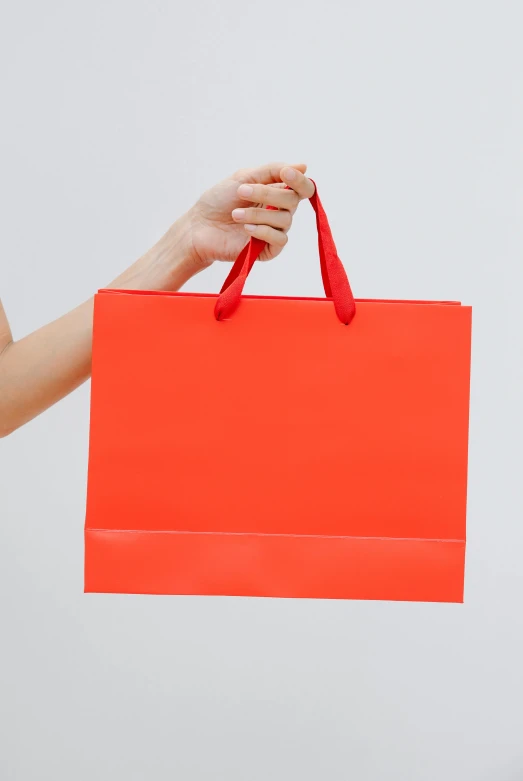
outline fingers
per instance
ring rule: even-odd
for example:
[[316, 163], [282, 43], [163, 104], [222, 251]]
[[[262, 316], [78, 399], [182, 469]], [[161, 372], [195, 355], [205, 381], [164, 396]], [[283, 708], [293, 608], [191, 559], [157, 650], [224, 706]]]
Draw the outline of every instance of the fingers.
[[261, 204], [265, 206], [272, 206], [278, 209], [284, 209], [292, 212], [297, 208], [300, 198], [298, 194], [293, 190], [286, 190], [282, 188], [261, 184], [241, 184], [236, 192], [241, 199]]
[[233, 210], [232, 215], [234, 222], [242, 224], [249, 235], [265, 241], [268, 245], [269, 257], [274, 257], [287, 242], [287, 232], [291, 226], [293, 214], [301, 200], [311, 198], [315, 190], [313, 182], [304, 175], [307, 168], [304, 163], [293, 166], [274, 163], [259, 168], [240, 172], [234, 177], [241, 183], [237, 191], [238, 198], [255, 203], [256, 207], [237, 208]]
[[[280, 173], [283, 167], [288, 167], [288, 164], [281, 162], [274, 162], [255, 168], [238, 171], [235, 177], [239, 182], [252, 183], [269, 184], [281, 181]], [[303, 173], [307, 170], [306, 164], [300, 163], [292, 167]]]
[[276, 229], [265, 224], [261, 225], [249, 224], [245, 224], [245, 229], [249, 235], [260, 239], [264, 241], [273, 248], [281, 249], [287, 243], [288, 239], [287, 234], [281, 230]]
[[[314, 193], [314, 183], [305, 176], [306, 165], [291, 166], [285, 165], [277, 170], [278, 162], [251, 171], [250, 181], [245, 180], [238, 188], [238, 196], [243, 199], [280, 209], [294, 211], [297, 207], [299, 200], [312, 197]], [[292, 188], [285, 191], [285, 186]], [[259, 181], [260, 177], [263, 181]]]
[[247, 208], [243, 209], [233, 209], [232, 214], [233, 220], [239, 223], [261, 225], [265, 224], [281, 231], [287, 231], [291, 226], [292, 220], [292, 216], [290, 212], [286, 210], [281, 211], [275, 210], [270, 210], [259, 208]]
[[292, 188], [301, 199], [310, 199], [314, 193], [315, 189], [313, 182], [297, 169], [292, 167], [286, 166], [281, 170], [280, 175], [281, 180], [287, 185]]

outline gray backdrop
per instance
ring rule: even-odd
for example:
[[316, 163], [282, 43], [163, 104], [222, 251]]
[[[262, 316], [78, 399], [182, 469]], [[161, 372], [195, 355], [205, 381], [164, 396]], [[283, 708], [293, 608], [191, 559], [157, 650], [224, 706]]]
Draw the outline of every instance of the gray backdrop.
[[[238, 167], [274, 160], [307, 161], [321, 189], [341, 253], [358, 297], [460, 299], [474, 307], [466, 605], [441, 605], [82, 595], [83, 523], [87, 458], [88, 386], [0, 444], [1, 780], [5, 781], [111, 781], [355, 779], [362, 781], [516, 781], [523, 778], [523, 495], [522, 490], [523, 282], [523, 3], [495, 0], [286, 2], [117, 0], [81, 2], [20, 0], [3, 4], [0, 35], [1, 137], [1, 295], [18, 338], [83, 300], [141, 254], [203, 189]], [[303, 205], [282, 259], [253, 273], [250, 291], [321, 295], [312, 212]], [[220, 264], [192, 282], [191, 289], [216, 291], [227, 269]]]

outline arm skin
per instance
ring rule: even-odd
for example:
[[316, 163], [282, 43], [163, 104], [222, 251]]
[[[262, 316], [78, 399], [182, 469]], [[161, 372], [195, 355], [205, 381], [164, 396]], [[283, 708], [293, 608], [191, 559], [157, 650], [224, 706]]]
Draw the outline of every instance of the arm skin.
[[[313, 183], [305, 176], [306, 165], [287, 166], [282, 163], [274, 163], [254, 169], [242, 169], [204, 193], [195, 206], [169, 229], [159, 242], [107, 287], [123, 289], [178, 290], [193, 276], [216, 260], [234, 260], [250, 237], [255, 236], [268, 242], [260, 258], [265, 261], [276, 256], [285, 245], [292, 218], [300, 200], [310, 197], [314, 191]], [[80, 386], [90, 376], [91, 362], [93, 298], [17, 342], [13, 339], [7, 318], [0, 300], [0, 436], [8, 435]], [[274, 211], [265, 209], [269, 205], [276, 207]]]
[[[14, 343], [4, 308], [0, 301], [0, 436], [5, 436], [24, 424], [80, 386], [90, 376], [93, 308], [93, 297], [71, 311]], [[109, 287], [143, 289], [178, 289], [199, 270], [187, 249], [186, 232], [183, 225], [174, 225], [169, 238], [165, 237], [144, 256], [111, 283]], [[163, 262], [168, 255], [169, 263]]]

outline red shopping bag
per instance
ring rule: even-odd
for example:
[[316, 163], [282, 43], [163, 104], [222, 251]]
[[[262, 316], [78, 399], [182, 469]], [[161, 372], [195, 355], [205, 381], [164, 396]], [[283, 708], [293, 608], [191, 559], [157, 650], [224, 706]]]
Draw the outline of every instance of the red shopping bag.
[[89, 472], [85, 541], [85, 591], [106, 592], [437, 601], [462, 602], [464, 576], [471, 309], [452, 302], [354, 300], [317, 194], [311, 200], [316, 213], [325, 298], [241, 296], [244, 282], [264, 243], [253, 239], [236, 261], [220, 295], [101, 290], [95, 300]]

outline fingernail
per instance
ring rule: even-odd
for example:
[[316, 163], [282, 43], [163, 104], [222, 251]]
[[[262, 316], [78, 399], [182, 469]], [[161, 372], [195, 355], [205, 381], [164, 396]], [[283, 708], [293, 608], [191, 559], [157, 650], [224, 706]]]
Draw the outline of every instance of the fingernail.
[[244, 227], [248, 232], [253, 232], [256, 230], [257, 226], [253, 224], [245, 224]]
[[247, 197], [253, 194], [253, 187], [249, 185], [243, 184], [238, 189], [238, 195]]
[[291, 181], [295, 179], [296, 177], [296, 173], [295, 169], [288, 167], [283, 170], [283, 174], [286, 179]]
[[232, 216], [234, 220], [238, 220], [239, 221], [245, 218], [245, 209], [237, 208], [232, 211]]

